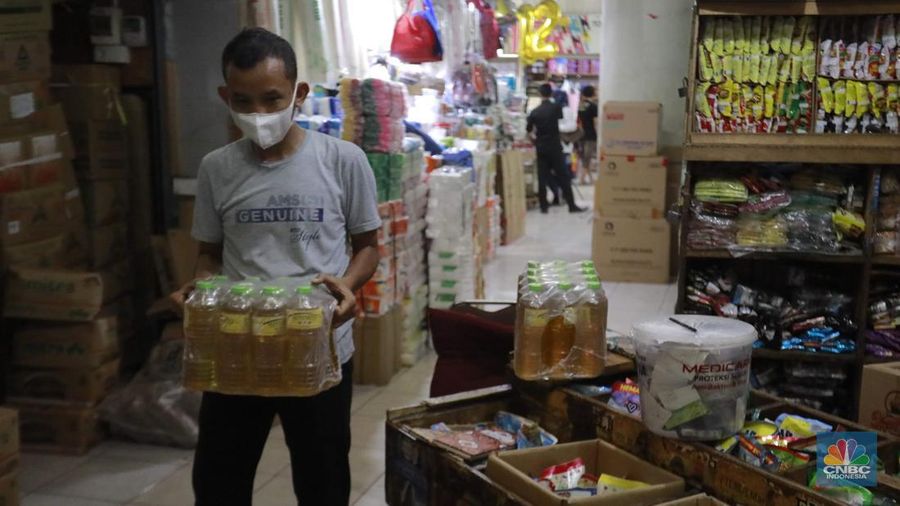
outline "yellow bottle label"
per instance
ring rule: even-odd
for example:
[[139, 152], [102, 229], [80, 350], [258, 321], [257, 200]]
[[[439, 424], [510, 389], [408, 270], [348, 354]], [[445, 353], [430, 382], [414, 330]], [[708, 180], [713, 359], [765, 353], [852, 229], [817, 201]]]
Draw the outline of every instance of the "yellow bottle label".
[[283, 317], [279, 316], [258, 316], [252, 318], [252, 327], [253, 335], [258, 336], [269, 337], [284, 334], [285, 328], [285, 321]]
[[251, 326], [250, 316], [245, 314], [236, 314], [222, 313], [220, 316], [220, 332], [227, 334], [246, 334], [250, 332]]
[[524, 315], [524, 320], [525, 326], [532, 327], [545, 327], [548, 323], [548, 310], [526, 309]]
[[287, 316], [287, 327], [292, 330], [296, 330], [307, 331], [316, 330], [322, 327], [324, 323], [324, 319], [323, 312], [321, 308], [289, 310]]

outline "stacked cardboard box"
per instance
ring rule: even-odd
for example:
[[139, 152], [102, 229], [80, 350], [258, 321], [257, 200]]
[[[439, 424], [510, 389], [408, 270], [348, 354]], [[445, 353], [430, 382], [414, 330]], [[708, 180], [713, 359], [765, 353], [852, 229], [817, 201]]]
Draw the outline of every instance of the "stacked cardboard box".
[[0, 505], [9, 506], [15, 506], [19, 504], [18, 470], [20, 458], [19, 420], [16, 410], [0, 406]]
[[595, 189], [595, 209], [592, 250], [593, 258], [602, 279], [609, 281], [664, 283], [669, 280], [670, 244], [670, 228], [665, 218], [667, 175], [667, 159], [658, 155], [661, 106], [655, 103], [633, 102], [608, 102], [603, 106], [602, 121], [602, 150], [599, 176]]
[[525, 149], [514, 149], [503, 152], [500, 156], [500, 167], [497, 186], [500, 193], [500, 198], [502, 205], [501, 221], [502, 231], [502, 243], [507, 246], [525, 234], [525, 218], [527, 209], [526, 198], [525, 163], [526, 158], [532, 159], [534, 155], [533, 147], [529, 150]]
[[427, 186], [424, 180], [425, 159], [423, 149], [417, 146], [406, 152], [406, 165], [403, 202], [405, 210], [405, 236], [398, 238], [398, 243], [402, 243], [403, 249], [398, 248], [397, 270], [402, 273], [398, 278], [398, 292], [401, 298], [401, 312], [400, 345], [397, 351], [402, 365], [412, 365], [424, 354], [426, 344], [425, 313], [428, 303], [426, 251], [424, 232], [426, 227], [425, 217], [427, 206]]

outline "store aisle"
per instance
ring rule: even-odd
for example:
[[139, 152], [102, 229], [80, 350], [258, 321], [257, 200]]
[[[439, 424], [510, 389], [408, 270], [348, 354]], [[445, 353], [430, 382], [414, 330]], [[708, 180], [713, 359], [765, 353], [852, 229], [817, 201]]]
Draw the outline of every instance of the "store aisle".
[[[82, 457], [29, 454], [22, 455], [21, 484], [25, 506], [46, 506], [63, 504], [74, 506], [139, 505], [144, 506], [182, 506], [193, 502], [190, 484], [192, 451], [156, 447], [112, 441], [105, 443]], [[386, 409], [415, 403], [427, 397], [436, 357], [430, 354], [415, 366], [402, 371], [386, 387], [358, 386], [354, 388], [351, 461], [353, 489], [351, 503], [360, 506], [384, 505], [384, 423]], [[535, 210], [528, 214], [526, 236], [508, 247], [501, 247], [497, 258], [485, 267], [487, 298], [494, 300], [514, 300], [517, 275], [529, 259], [545, 260], [557, 258], [574, 261], [590, 257], [591, 213], [571, 215], [563, 208], [553, 208], [550, 214], [544, 216]], [[655, 285], [604, 283], [610, 302], [610, 329], [626, 332], [634, 321], [671, 312], [675, 301], [675, 285]], [[280, 428], [274, 427], [258, 468], [254, 506], [281, 506], [289, 503], [293, 495], [290, 478], [289, 458]], [[592, 187], [579, 187], [581, 206], [592, 202]]]

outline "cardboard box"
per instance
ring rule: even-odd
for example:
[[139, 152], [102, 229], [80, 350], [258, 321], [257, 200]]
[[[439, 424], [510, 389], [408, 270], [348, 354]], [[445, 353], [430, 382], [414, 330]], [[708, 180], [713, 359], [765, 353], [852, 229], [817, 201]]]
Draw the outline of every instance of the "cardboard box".
[[[45, 108], [37, 110], [31, 115], [15, 120], [0, 124], [0, 143], [13, 142], [17, 140], [27, 139], [26, 143], [19, 147], [20, 159], [10, 158], [8, 147], [3, 146], [4, 165], [36, 156], [59, 152], [67, 159], [74, 158], [74, 150], [63, 110], [60, 104], [54, 104]], [[54, 134], [53, 138], [48, 138], [49, 134]]]
[[359, 384], [387, 385], [395, 373], [395, 361], [394, 357], [395, 335], [398, 331], [398, 319], [399, 309], [396, 305], [384, 315], [359, 317], [354, 323], [354, 338], [359, 340], [362, 346], [355, 354], [360, 355], [359, 364]]
[[646, 157], [601, 155], [599, 176], [595, 185], [595, 211], [605, 216], [638, 218], [659, 219], [665, 216], [667, 172], [668, 161], [663, 157]]
[[601, 145], [601, 151], [608, 155], [654, 156], [658, 154], [662, 107], [660, 103], [644, 102], [606, 102], [603, 106], [602, 116]]
[[18, 412], [14, 409], [5, 406], [0, 408], [0, 461], [4, 461], [11, 456], [18, 454], [20, 450], [19, 425]]
[[55, 84], [60, 84], [81, 86], [94, 85], [104, 85], [107, 87], [111, 87], [118, 92], [122, 85], [121, 70], [117, 67], [112, 65], [94, 64], [65, 64], [52, 66], [52, 82]]
[[89, 264], [91, 268], [98, 268], [103, 267], [121, 259], [126, 256], [128, 249], [128, 230], [124, 223], [116, 223], [114, 224], [90, 229], [88, 232], [89, 257]]
[[128, 216], [128, 200], [129, 190], [126, 179], [79, 179], [80, 190], [84, 200], [85, 212], [85, 221], [88, 226], [97, 227], [124, 221]]
[[705, 494], [699, 494], [668, 502], [662, 503], [658, 506], [727, 506], [727, 503], [718, 500]]
[[100, 270], [103, 286], [103, 302], [107, 303], [124, 295], [131, 292], [133, 288], [133, 278], [130, 260], [126, 258], [110, 265]]
[[51, 0], [4, 0], [0, 5], [0, 33], [25, 32], [34, 31], [49, 32], [52, 28], [52, 13]]
[[102, 121], [117, 120], [121, 129], [123, 121], [121, 103], [120, 90], [111, 83], [100, 83], [85, 85], [55, 85], [54, 95], [62, 104], [69, 122], [81, 123], [93, 120]]
[[26, 325], [13, 334], [13, 352], [12, 363], [19, 367], [35, 367], [61, 369], [86, 369], [97, 368], [115, 358], [119, 354], [118, 331], [118, 316], [111, 311], [93, 321], [85, 323], [71, 323], [59, 324], [43, 323]]
[[50, 57], [51, 50], [47, 31], [14, 33], [0, 33], [0, 82], [6, 83], [49, 79], [51, 74]]
[[39, 110], [49, 106], [52, 100], [49, 89], [43, 81], [29, 81], [0, 85], [0, 123], [25, 118]]
[[860, 424], [895, 435], [900, 435], [900, 362], [885, 363], [866, 365], [863, 370], [858, 413]]
[[86, 256], [82, 246], [72, 234], [67, 232], [49, 239], [18, 245], [1, 245], [3, 265], [7, 267], [22, 267], [42, 269], [54, 269], [73, 268], [83, 265]]
[[113, 360], [96, 368], [90, 369], [77, 368], [67, 369], [39, 369], [15, 367], [9, 376], [8, 389], [11, 401], [17, 398], [26, 398], [61, 401], [94, 405], [106, 397], [115, 385], [119, 377], [119, 360]]
[[[488, 477], [502, 487], [516, 494], [535, 506], [594, 505], [611, 506], [637, 506], [655, 504], [680, 496], [684, 491], [684, 480], [677, 476], [636, 457], [604, 441], [598, 440], [587, 441], [521, 450], [499, 452], [489, 455], [486, 471]], [[545, 468], [578, 458], [583, 458], [587, 472], [595, 476], [606, 473], [622, 478], [649, 483], [649, 487], [602, 496], [572, 499], [562, 498], [533, 480]]]
[[18, 480], [18, 474], [17, 470], [12, 470], [12, 471], [0, 477], [0, 506], [17, 506], [20, 504], [19, 499], [21, 495]]
[[50, 186], [17, 192], [0, 194], [0, 242], [4, 245], [17, 245], [39, 241], [51, 238], [65, 233], [69, 228], [71, 221], [67, 215], [66, 201], [62, 185], [56, 184]]
[[102, 440], [104, 436], [98, 413], [94, 408], [33, 401], [17, 401], [10, 404], [19, 410], [21, 440], [23, 449], [29, 451], [62, 452], [66, 453], [83, 454]]
[[74, 165], [79, 177], [95, 179], [112, 178], [124, 178], [130, 176], [127, 143], [127, 133], [119, 120], [99, 121], [92, 121], [71, 124], [72, 139], [75, 147], [76, 157]]
[[592, 243], [592, 257], [601, 279], [605, 281], [614, 281], [652, 283], [667, 283], [669, 278], [670, 244], [671, 237], [669, 224], [665, 220], [618, 218], [596, 215], [594, 219]]
[[131, 61], [131, 55], [129, 46], [119, 45], [112, 45], [110, 46], [94, 46], [94, 61], [99, 63], [122, 64], [129, 64]]
[[59, 321], [91, 321], [101, 312], [104, 299], [104, 290], [102, 276], [96, 272], [84, 272], [15, 268], [9, 271], [6, 281], [6, 296], [4, 302], [4, 316], [8, 318], [17, 318]]

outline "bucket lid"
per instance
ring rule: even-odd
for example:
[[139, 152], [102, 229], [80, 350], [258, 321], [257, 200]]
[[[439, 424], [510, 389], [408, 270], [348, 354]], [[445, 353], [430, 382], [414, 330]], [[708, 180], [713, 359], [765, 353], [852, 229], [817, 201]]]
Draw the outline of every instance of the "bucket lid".
[[634, 339], [639, 342], [652, 345], [669, 342], [696, 345], [714, 348], [751, 345], [758, 337], [756, 329], [752, 325], [738, 320], [721, 317], [696, 315], [676, 315], [669, 318], [655, 320], [639, 323], [634, 326]]

